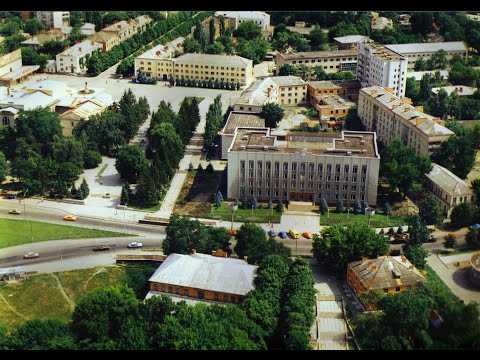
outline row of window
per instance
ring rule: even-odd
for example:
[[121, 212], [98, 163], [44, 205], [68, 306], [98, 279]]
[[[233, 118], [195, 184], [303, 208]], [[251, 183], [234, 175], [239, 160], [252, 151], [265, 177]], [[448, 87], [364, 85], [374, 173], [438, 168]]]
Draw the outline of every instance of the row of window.
[[[323, 59], [323, 62], [343, 61], [350, 60], [356, 60], [356, 57], [347, 57], [349, 58], [344, 57], [342, 58], [335, 58]], [[306, 63], [316, 63], [314, 62], [321, 63], [322, 61], [322, 59], [316, 59], [318, 60], [312, 59], [310, 60], [293, 60], [292, 63], [295, 64], [298, 62], [299, 64]]]
[[[327, 174], [331, 173], [333, 169], [333, 164], [328, 163], [324, 168], [324, 163], [319, 163], [315, 168], [315, 163], [310, 162], [310, 163], [303, 162], [299, 163], [295, 162], [283, 162], [283, 168], [284, 172], [288, 172], [290, 168], [292, 172], [296, 172], [298, 170], [301, 172], [306, 172], [307, 168], [309, 173], [317, 172], [322, 174], [325, 167]], [[272, 161], [265, 161], [265, 169], [269, 172], [272, 168]], [[335, 164], [335, 173], [340, 173], [342, 170], [342, 164]], [[347, 174], [350, 172], [350, 164], [343, 165], [343, 172]], [[253, 170], [255, 166], [255, 161], [251, 160], [248, 163], [248, 169]], [[357, 174], [359, 169], [359, 165], [352, 165], [352, 173]], [[257, 161], [257, 169], [259, 170], [263, 169], [264, 161]], [[245, 171], [246, 167], [246, 161], [242, 160], [240, 163], [240, 169]], [[280, 161], [274, 162], [274, 167], [275, 171], [279, 171], [280, 167]], [[367, 165], [362, 165], [361, 171], [362, 175], [367, 173]]]
[[[190, 292], [188, 288], [182, 288], [175, 286], [167, 286], [162, 284], [161, 286], [157, 284], [153, 284], [154, 291], [160, 291], [166, 293], [168, 293], [186, 296], [194, 296]], [[239, 303], [240, 297], [233, 295], [224, 294], [220, 294], [214, 291], [214, 301], [220, 301], [234, 303]], [[203, 290], [199, 290], [197, 291], [199, 299], [205, 299], [205, 294]]]
[[[249, 196], [255, 196], [259, 198], [272, 198], [273, 200], [282, 199], [287, 199], [287, 190], [273, 190], [273, 192], [268, 189], [263, 192], [262, 189], [257, 189], [257, 193], [252, 189], [247, 190], [243, 188], [240, 188], [240, 197]], [[361, 193], [357, 196], [359, 194], [354, 193], [350, 193], [350, 198], [347, 193], [343, 193], [343, 194], [327, 192], [326, 193], [318, 192], [315, 199], [320, 200], [321, 198], [325, 198], [327, 202], [339, 200], [339, 196], [343, 201], [356, 201], [357, 199], [363, 201], [365, 200], [365, 194]], [[281, 193], [281, 196], [278, 195]]]

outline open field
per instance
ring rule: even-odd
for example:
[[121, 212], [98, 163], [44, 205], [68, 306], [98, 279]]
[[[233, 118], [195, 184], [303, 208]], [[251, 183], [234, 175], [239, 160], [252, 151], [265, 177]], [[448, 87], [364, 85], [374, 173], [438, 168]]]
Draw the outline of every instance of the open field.
[[[368, 223], [369, 221], [368, 216], [361, 214], [355, 215], [352, 210], [349, 214], [345, 213], [336, 213], [334, 208], [330, 208], [329, 215], [321, 215], [320, 223], [321, 221], [321, 226], [332, 225], [342, 223], [346, 223], [355, 221], [359, 222]], [[395, 216], [391, 215], [387, 217], [386, 215], [376, 213], [376, 214], [371, 217], [370, 222], [371, 227], [389, 227], [402, 225], [406, 225], [406, 217], [402, 216]], [[318, 213], [318, 210], [314, 211]]]
[[27, 320], [53, 318], [64, 322], [68, 322], [75, 306], [82, 296], [97, 288], [126, 284], [133, 288], [140, 299], [145, 297], [147, 280], [157, 268], [149, 265], [136, 265], [125, 265], [102, 267], [38, 275], [29, 277], [25, 280], [17, 283], [0, 284], [0, 325], [6, 326], [9, 330], [13, 330]]
[[[51, 240], [70, 239], [96, 238], [109, 237], [114, 237], [127, 236], [121, 233], [99, 230], [73, 226], [52, 224], [34, 221], [6, 219], [0, 218], [0, 248], [4, 248], [34, 242], [38, 242]], [[31, 233], [30, 230], [30, 222], [31, 224]], [[32, 233], [32, 238], [29, 237]]]

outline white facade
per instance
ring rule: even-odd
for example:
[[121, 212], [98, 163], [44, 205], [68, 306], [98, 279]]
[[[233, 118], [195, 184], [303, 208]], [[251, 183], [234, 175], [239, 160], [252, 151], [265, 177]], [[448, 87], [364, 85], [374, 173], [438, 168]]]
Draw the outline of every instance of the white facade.
[[340, 133], [313, 133], [291, 132], [284, 136], [272, 136], [269, 129], [245, 129], [237, 128], [231, 145], [228, 151], [228, 183], [227, 198], [232, 199], [241, 199], [255, 196], [258, 201], [303, 201], [318, 202], [324, 197], [328, 203], [336, 203], [339, 198], [352, 206], [357, 199], [361, 201], [367, 200], [370, 205], [376, 205], [378, 177], [380, 160], [377, 148], [375, 133], [346, 131]]
[[69, 26], [70, 16], [69, 11], [36, 11], [35, 14], [36, 18], [39, 19], [47, 30], [52, 29], [50, 28], [60, 29], [65, 26]]
[[270, 25], [270, 15], [264, 12], [260, 11], [218, 11], [213, 15], [218, 16], [223, 16], [231, 19], [232, 27], [236, 30], [241, 23], [247, 21], [252, 21], [262, 29], [262, 31], [268, 30], [268, 28]]
[[98, 43], [87, 40], [82, 42], [74, 45], [56, 56], [56, 67], [58, 73], [82, 73], [86, 71], [86, 62], [85, 57], [90, 54], [97, 49], [102, 50], [102, 45]]
[[370, 87], [361, 89], [359, 93], [358, 115], [367, 131], [375, 131], [379, 140], [386, 144], [395, 138], [401, 139], [405, 145], [415, 148], [418, 154], [429, 155], [454, 133], [442, 125], [442, 121], [424, 113], [422, 107], [414, 107], [402, 99], [399, 98], [384, 88], [377, 86]]
[[391, 50], [382, 45], [374, 43], [359, 43], [357, 50], [357, 79], [361, 81], [362, 87], [376, 86], [387, 87], [394, 90], [394, 94], [400, 97], [404, 97], [405, 93], [407, 64], [408, 61], [406, 57]]

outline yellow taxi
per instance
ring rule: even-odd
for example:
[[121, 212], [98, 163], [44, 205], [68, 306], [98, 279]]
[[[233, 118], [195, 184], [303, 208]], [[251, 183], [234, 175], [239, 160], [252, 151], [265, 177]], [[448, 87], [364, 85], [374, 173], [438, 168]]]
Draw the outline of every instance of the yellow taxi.
[[63, 220], [68, 221], [76, 221], [77, 217], [73, 215], [66, 215], [63, 219]]
[[289, 230], [289, 234], [292, 238], [297, 239], [301, 238], [300, 237], [300, 233], [295, 229], [293, 228]]

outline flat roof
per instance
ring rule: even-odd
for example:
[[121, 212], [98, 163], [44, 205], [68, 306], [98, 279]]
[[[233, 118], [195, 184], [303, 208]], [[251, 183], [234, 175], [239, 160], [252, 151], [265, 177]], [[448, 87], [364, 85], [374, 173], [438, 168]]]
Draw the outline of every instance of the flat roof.
[[433, 70], [431, 71], [427, 71], [409, 72], [407, 71], [406, 75], [407, 79], [409, 77], [413, 77], [416, 81], [420, 81], [423, 77], [425, 75], [430, 75], [434, 76], [436, 72], [439, 72], [442, 79], [448, 79], [449, 72], [446, 70]]
[[220, 66], [241, 67], [245, 67], [249, 65], [249, 64], [253, 66], [253, 61], [239, 56], [227, 55], [206, 54], [188, 53], [182, 55], [174, 60], [178, 63], [188, 64], [211, 65]]
[[346, 44], [361, 42], [364, 42], [370, 39], [368, 36], [360, 35], [349, 35], [347, 36], [337, 37], [333, 38], [333, 40], [339, 43]]
[[277, 76], [271, 77], [269, 78], [279, 86], [303, 86], [308, 84], [301, 78], [297, 76], [294, 76], [291, 75], [287, 76]]
[[451, 195], [458, 195], [473, 194], [474, 192], [470, 185], [447, 169], [435, 163], [432, 163], [433, 167], [431, 172], [426, 175], [429, 179], [439, 187], [446, 192]]
[[16, 69], [11, 72], [9, 72], [0, 77], [0, 80], [9, 81], [16, 80], [29, 75], [39, 69], [39, 65], [29, 65], [25, 66], [22, 66]]
[[204, 254], [196, 253], [189, 255], [185, 255], [173, 253], [167, 256], [165, 260], [150, 278], [149, 281], [153, 282], [183, 286], [200, 289], [231, 294], [246, 295], [249, 291], [254, 289], [254, 279], [258, 266], [251, 265], [240, 259], [220, 257]]
[[452, 86], [436, 87], [431, 89], [431, 90], [434, 94], [438, 95], [438, 92], [442, 89], [446, 91], [448, 96], [449, 94], [455, 93], [459, 96], [470, 96], [474, 94], [477, 89], [477, 88], [461, 85], [455, 85], [457, 86]]
[[245, 113], [231, 111], [226, 123], [222, 131], [222, 134], [234, 134], [236, 127], [265, 127], [265, 119], [261, 118], [259, 115], [250, 113]]
[[407, 58], [403, 55], [393, 50], [388, 48], [384, 45], [372, 42], [367, 42], [363, 44], [362, 45], [372, 50], [376, 57], [381, 59], [384, 60], [406, 60]]
[[323, 95], [318, 95], [314, 98], [318, 100], [317, 101], [321, 102], [324, 104], [319, 104], [320, 107], [325, 106], [338, 108], [342, 107], [343, 108], [350, 108], [350, 107], [355, 105], [355, 103], [338, 95], [330, 94], [321, 94]]
[[347, 88], [356, 87], [360, 88], [361, 86], [360, 81], [358, 80], [324, 80], [322, 81], [314, 81], [308, 82], [309, 86], [316, 90], [321, 89], [336, 89]]
[[446, 52], [459, 51], [467, 51], [466, 45], [461, 41], [455, 41], [453, 42], [447, 42], [425, 43], [417, 43], [399, 44], [395, 44], [383, 45], [387, 48], [395, 52], [403, 54], [423, 53], [427, 53], [429, 52], [434, 53], [441, 49], [445, 50]]
[[271, 135], [269, 128], [259, 129], [251, 129], [237, 128], [235, 132], [235, 136], [229, 151], [263, 152], [294, 153], [302, 152], [311, 153], [317, 155], [331, 155], [358, 157], [368, 157], [379, 158], [376, 143], [376, 133], [370, 132], [343, 131], [340, 133], [321, 133], [289, 131], [286, 134], [286, 140], [278, 140], [277, 135]]
[[313, 58], [338, 57], [357, 56], [357, 50], [335, 50], [333, 51], [321, 51], [305, 52], [301, 52], [285, 54], [279, 54], [276, 56], [281, 56], [285, 59], [288, 60], [292, 59]]

